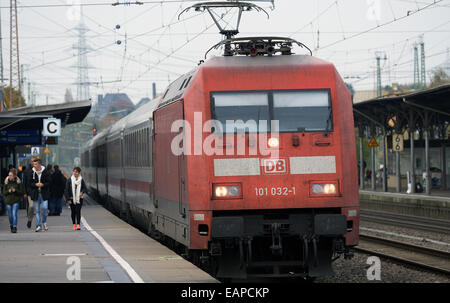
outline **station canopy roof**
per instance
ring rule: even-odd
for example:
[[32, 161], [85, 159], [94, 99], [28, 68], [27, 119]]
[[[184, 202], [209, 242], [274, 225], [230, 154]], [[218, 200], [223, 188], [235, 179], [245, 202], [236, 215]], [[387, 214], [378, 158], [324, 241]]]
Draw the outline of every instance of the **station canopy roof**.
[[84, 101], [78, 101], [67, 103], [29, 107], [23, 107], [0, 112], [0, 130], [9, 130], [38, 129], [42, 129], [43, 125], [43, 119], [48, 118], [56, 118], [61, 119], [62, 127], [63, 127], [69, 124], [77, 123], [83, 121], [91, 109], [92, 101], [88, 100]]
[[354, 110], [355, 126], [361, 126], [373, 124], [385, 127], [388, 131], [394, 129], [398, 131], [404, 131], [411, 127], [415, 130], [422, 130], [427, 124], [429, 128], [440, 128], [444, 133], [450, 122], [450, 83], [436, 87], [422, 90], [411, 93], [393, 96], [375, 98], [360, 102], [353, 105]]

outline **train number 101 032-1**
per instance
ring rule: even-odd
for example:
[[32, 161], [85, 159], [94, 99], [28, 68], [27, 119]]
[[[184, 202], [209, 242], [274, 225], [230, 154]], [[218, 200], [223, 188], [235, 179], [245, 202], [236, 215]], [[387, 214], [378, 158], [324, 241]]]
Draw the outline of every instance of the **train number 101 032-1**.
[[256, 196], [282, 196], [295, 195], [295, 187], [256, 187], [255, 190]]

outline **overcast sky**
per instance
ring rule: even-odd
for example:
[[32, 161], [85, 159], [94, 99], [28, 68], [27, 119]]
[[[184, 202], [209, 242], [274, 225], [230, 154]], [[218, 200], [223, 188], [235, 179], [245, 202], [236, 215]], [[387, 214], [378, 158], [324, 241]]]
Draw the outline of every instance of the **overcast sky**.
[[[143, 97], [152, 96], [151, 83], [156, 82], [158, 92], [162, 92], [169, 82], [195, 67], [207, 49], [222, 39], [208, 14], [190, 10], [177, 19], [180, 12], [196, 1], [143, 1], [143, 5], [110, 5], [118, 0], [20, 0], [18, 4], [19, 23], [20, 61], [24, 65], [26, 82], [31, 82], [33, 90], [37, 92], [37, 104], [45, 104], [47, 96], [50, 104], [63, 102], [66, 88], [70, 88], [76, 99], [77, 69], [73, 67], [77, 64], [76, 51], [71, 47], [78, 44], [77, 19], [77, 7], [70, 4], [82, 3], [85, 24], [91, 30], [85, 34], [88, 46], [89, 80], [93, 82], [90, 93], [95, 101], [97, 95], [112, 92], [126, 92], [135, 104]], [[431, 70], [447, 60], [450, 43], [450, 0], [315, 0], [275, 0], [274, 10], [270, 2], [254, 2], [269, 12], [269, 20], [264, 13], [244, 12], [242, 17], [239, 36], [288, 36], [304, 43], [313, 50], [313, 55], [333, 63], [346, 82], [353, 83], [356, 90], [375, 89], [376, 52], [386, 56], [386, 60], [382, 60], [382, 85], [388, 85], [394, 82], [413, 83], [413, 46], [422, 34], [425, 47], [427, 78], [428, 83]], [[4, 77], [9, 79], [9, 0], [0, 0], [2, 22]], [[223, 17], [228, 21], [236, 15], [232, 11]], [[296, 48], [295, 53], [306, 53], [303, 49]], [[220, 55], [219, 51], [210, 55]], [[24, 97], [28, 93], [25, 86]]]

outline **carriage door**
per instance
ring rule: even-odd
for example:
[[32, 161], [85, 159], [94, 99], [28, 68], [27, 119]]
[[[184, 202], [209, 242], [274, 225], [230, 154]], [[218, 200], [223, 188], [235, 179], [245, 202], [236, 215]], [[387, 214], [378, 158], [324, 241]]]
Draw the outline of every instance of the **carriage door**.
[[172, 152], [171, 146], [173, 139], [181, 132], [171, 132], [171, 126], [174, 121], [183, 119], [183, 103], [179, 101], [164, 107], [155, 111], [154, 116], [154, 124], [155, 128], [154, 135], [154, 171], [155, 206], [159, 208], [161, 212], [168, 214], [173, 218], [178, 216], [181, 200], [181, 195], [180, 188], [181, 184], [180, 175], [180, 165], [179, 161], [182, 156], [178, 156]]

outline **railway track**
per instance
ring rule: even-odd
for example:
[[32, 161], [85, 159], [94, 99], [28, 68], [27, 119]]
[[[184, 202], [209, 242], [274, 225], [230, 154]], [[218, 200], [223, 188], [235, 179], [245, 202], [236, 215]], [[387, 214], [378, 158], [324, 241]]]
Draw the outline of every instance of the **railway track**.
[[407, 264], [434, 272], [444, 274], [450, 277], [450, 253], [445, 251], [428, 248], [407, 243], [379, 237], [364, 234], [360, 234], [360, 243], [354, 250], [383, 258], [393, 260], [403, 264]]
[[384, 224], [401, 227], [411, 228], [412, 229], [424, 231], [437, 233], [450, 234], [450, 221], [446, 220], [415, 216], [391, 213], [380, 211], [369, 210], [365, 209], [360, 209], [360, 220], [363, 221]]

